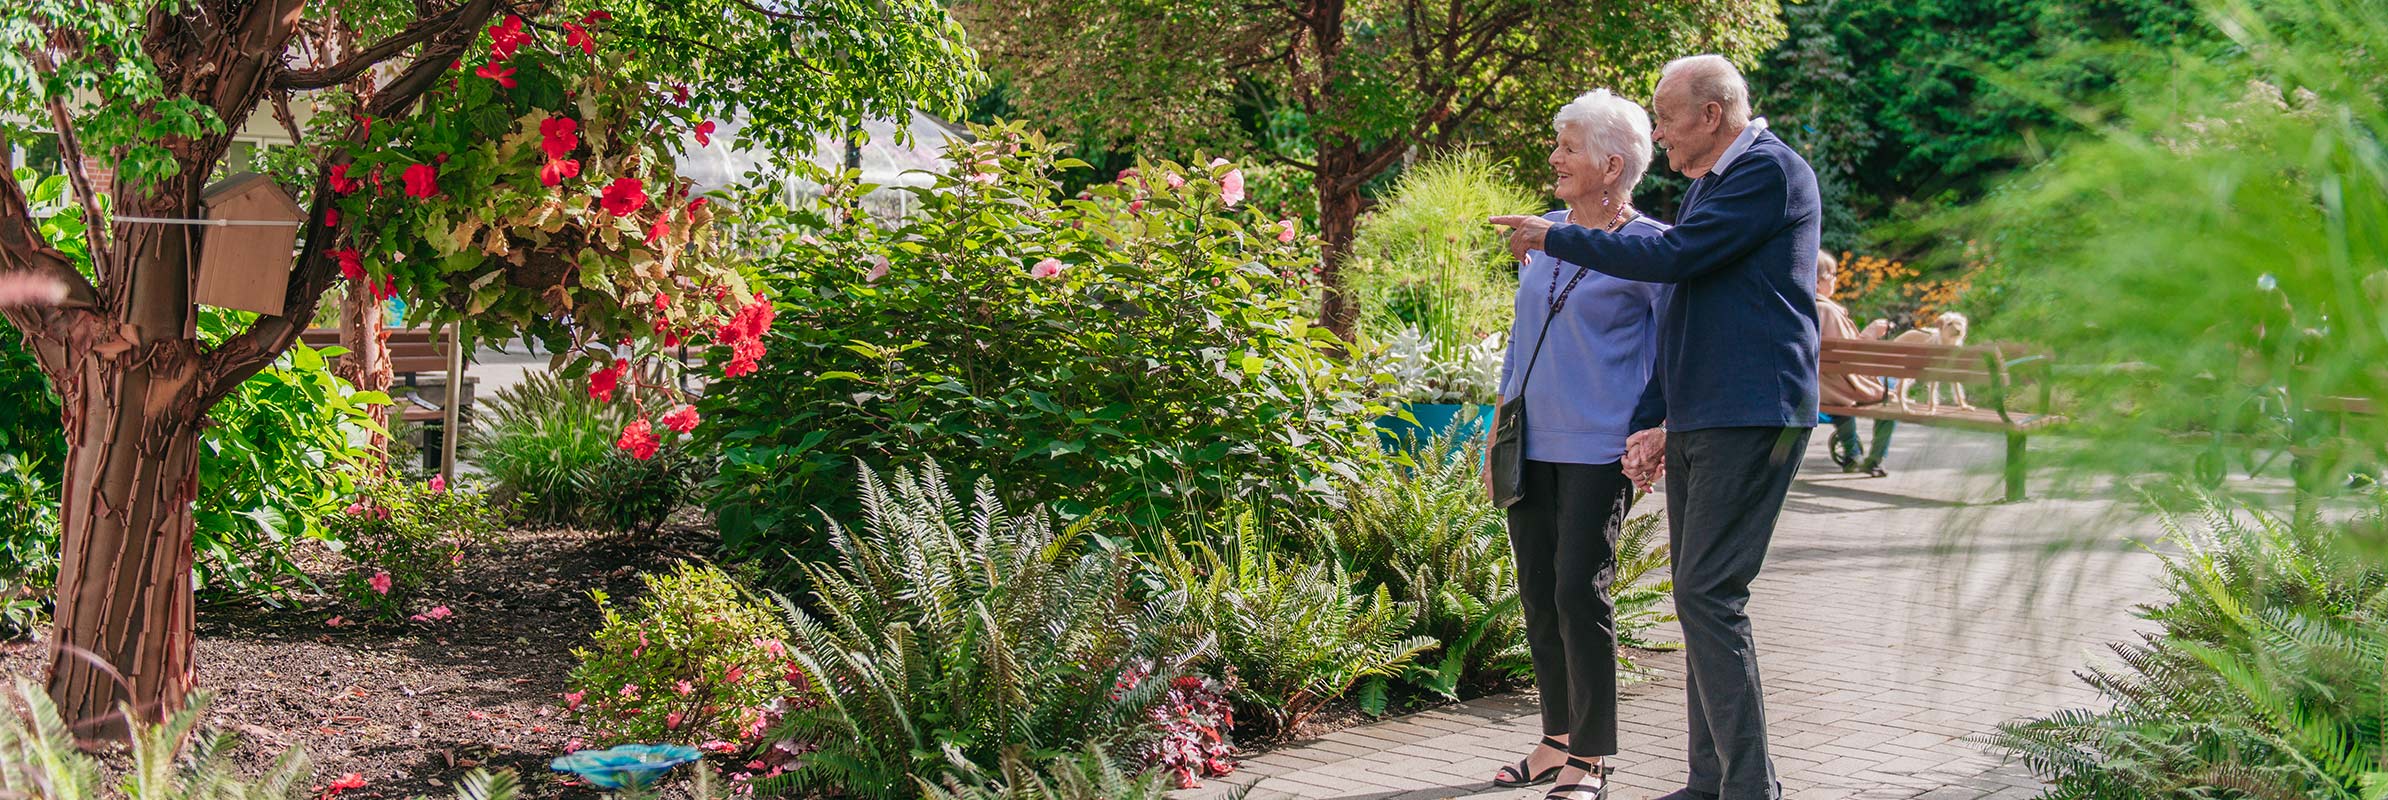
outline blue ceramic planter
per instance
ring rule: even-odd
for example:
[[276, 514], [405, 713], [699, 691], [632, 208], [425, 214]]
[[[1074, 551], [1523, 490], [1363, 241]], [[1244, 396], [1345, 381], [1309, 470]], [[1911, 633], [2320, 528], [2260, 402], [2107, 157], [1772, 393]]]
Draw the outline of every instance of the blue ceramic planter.
[[[1436, 435], [1447, 433], [1452, 435], [1452, 449], [1483, 439], [1494, 412], [1494, 406], [1479, 404], [1431, 404], [1411, 403], [1404, 406], [1417, 421], [1415, 425], [1395, 415], [1382, 416], [1376, 421], [1382, 445], [1389, 451], [1405, 447], [1404, 441], [1412, 441], [1411, 447], [1422, 445]], [[1474, 413], [1462, 419], [1462, 409], [1474, 409]]]

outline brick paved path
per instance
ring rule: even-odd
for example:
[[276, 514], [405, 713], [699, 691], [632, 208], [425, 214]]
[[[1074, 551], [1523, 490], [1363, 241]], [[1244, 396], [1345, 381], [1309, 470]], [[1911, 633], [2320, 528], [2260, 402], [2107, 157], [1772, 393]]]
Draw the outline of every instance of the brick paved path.
[[[2120, 520], [2104, 502], [2044, 499], [1996, 506], [2000, 439], [1911, 426], [1900, 429], [1887, 480], [1838, 475], [1818, 436], [1791, 496], [1750, 609], [1758, 635], [1775, 759], [1789, 798], [2025, 798], [2037, 794], [2029, 774], [1966, 740], [2000, 721], [2095, 700], [2072, 671], [2111, 658], [2101, 644], [2131, 636], [2131, 604], [2155, 598], [2155, 558], [2120, 544], [2050, 557], [2047, 543], [2070, 535], [2151, 538], [2157, 529], [2145, 520]], [[1485, 782], [1500, 764], [1516, 760], [1540, 733], [1531, 693], [1486, 698], [1296, 743], [1248, 760], [1238, 773], [1178, 796], [1210, 800], [1250, 785], [1250, 798], [1540, 798], [1540, 790], [1496, 790]], [[1623, 692], [1615, 799], [1654, 797], [1682, 785], [1684, 732], [1679, 653], [1647, 659], [1661, 678]], [[1639, 509], [1651, 514], [1663, 498], [1650, 498]]]

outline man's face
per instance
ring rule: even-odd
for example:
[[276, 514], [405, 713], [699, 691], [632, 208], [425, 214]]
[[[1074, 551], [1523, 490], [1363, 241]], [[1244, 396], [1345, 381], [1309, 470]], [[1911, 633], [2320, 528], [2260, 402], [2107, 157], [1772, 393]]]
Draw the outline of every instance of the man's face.
[[1653, 142], [1666, 151], [1668, 166], [1675, 171], [1689, 175], [1696, 169], [1704, 172], [1729, 143], [1721, 141], [1722, 112], [1711, 104], [1693, 101], [1675, 80], [1662, 80], [1653, 96]]

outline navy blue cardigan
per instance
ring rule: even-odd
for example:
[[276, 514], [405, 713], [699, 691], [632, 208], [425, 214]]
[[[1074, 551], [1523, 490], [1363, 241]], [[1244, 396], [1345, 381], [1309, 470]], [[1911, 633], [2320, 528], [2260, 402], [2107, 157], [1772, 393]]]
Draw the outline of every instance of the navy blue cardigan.
[[1748, 148], [1727, 164], [1690, 184], [1674, 227], [1659, 236], [1618, 236], [1592, 228], [1561, 224], [1548, 231], [1544, 250], [1556, 258], [1624, 279], [1677, 285], [1660, 324], [1657, 378], [1651, 382], [1631, 426], [1636, 432], [1663, 423], [1670, 432], [1729, 427], [1813, 427], [1817, 424], [1819, 327], [1814, 292], [1821, 212], [1817, 182], [1809, 164], [1771, 132], [1759, 131]]

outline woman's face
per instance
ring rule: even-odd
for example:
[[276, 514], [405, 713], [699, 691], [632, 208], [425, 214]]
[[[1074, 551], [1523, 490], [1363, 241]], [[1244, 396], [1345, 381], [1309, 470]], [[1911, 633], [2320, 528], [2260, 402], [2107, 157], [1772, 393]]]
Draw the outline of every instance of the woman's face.
[[1597, 156], [1584, 147], [1583, 138], [1573, 124], [1559, 130], [1549, 161], [1557, 177], [1553, 193], [1562, 200], [1577, 201], [1598, 199], [1614, 178], [1609, 169], [1611, 159]]

